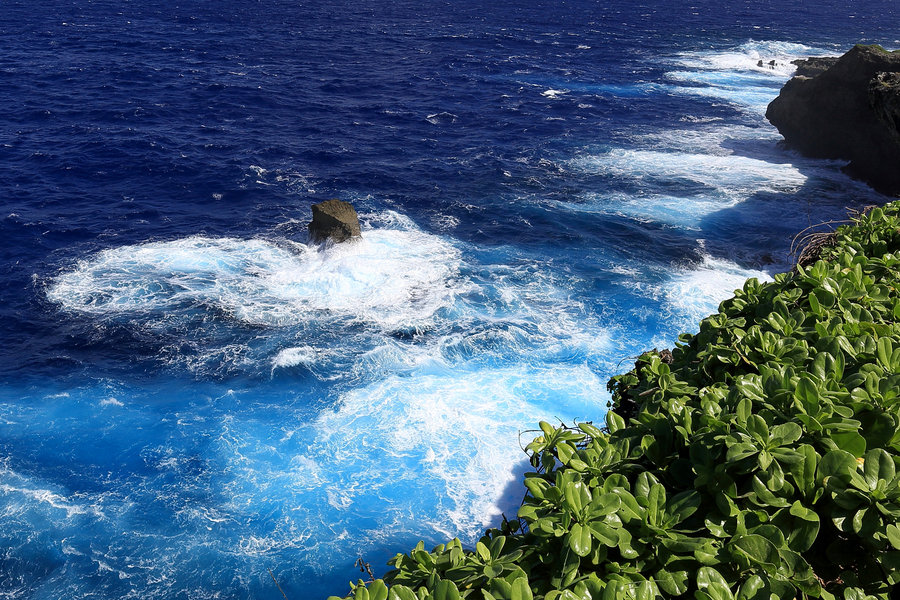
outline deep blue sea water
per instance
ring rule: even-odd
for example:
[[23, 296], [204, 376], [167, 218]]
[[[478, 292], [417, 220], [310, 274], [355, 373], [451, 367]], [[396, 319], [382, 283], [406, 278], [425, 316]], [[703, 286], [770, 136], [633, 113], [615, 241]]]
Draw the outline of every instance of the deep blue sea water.
[[[467, 544], [519, 504], [526, 461], [518, 442], [537, 421], [601, 420], [606, 410], [605, 382], [643, 349], [670, 346], [749, 276], [764, 278], [787, 267], [792, 236], [810, 224], [844, 215], [844, 208], [886, 200], [840, 173], [840, 163], [804, 159], [783, 148], [762, 113], [792, 72], [792, 58], [842, 52], [858, 41], [900, 47], [900, 13], [895, 2], [710, 1], [409, 2], [294, 1], [154, 3], [104, 0], [0, 3], [0, 598], [278, 599], [269, 569], [291, 600], [345, 593], [360, 556], [382, 574], [387, 558], [423, 539], [430, 545], [457, 535]], [[362, 215], [364, 239], [332, 248], [306, 245], [310, 204], [333, 197], [353, 201]]]

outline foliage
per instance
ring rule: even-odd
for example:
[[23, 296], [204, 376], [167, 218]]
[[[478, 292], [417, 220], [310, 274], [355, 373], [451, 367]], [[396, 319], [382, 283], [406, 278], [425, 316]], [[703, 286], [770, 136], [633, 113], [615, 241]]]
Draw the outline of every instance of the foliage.
[[458, 539], [427, 552], [421, 542], [411, 553], [396, 555], [384, 580], [354, 585], [350, 597], [359, 600], [457, 600], [558, 600], [684, 598], [700, 600], [760, 600], [804, 598], [889, 599], [900, 576], [900, 290], [900, 203], [876, 209], [836, 232], [836, 246], [823, 249], [822, 260], [764, 284], [751, 279], [713, 315], [701, 321], [699, 333], [682, 335], [673, 353], [646, 352], [632, 370], [609, 381], [614, 403], [603, 430], [587, 423], [571, 429], [541, 423], [542, 434], [527, 446], [535, 471], [526, 475], [527, 495], [519, 511], [519, 520], [488, 531], [472, 551], [464, 549]]

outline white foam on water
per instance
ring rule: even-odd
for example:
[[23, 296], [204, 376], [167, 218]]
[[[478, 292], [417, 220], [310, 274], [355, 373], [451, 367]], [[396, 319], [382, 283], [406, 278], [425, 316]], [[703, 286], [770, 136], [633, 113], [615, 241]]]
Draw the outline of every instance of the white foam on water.
[[390, 328], [420, 324], [448, 305], [467, 285], [457, 277], [461, 260], [459, 251], [445, 239], [422, 232], [407, 218], [395, 213], [380, 217], [389, 227], [365, 229], [361, 239], [320, 249], [294, 243], [291, 248], [260, 239], [208, 238], [202, 236], [109, 249], [77, 264], [75, 268], [56, 277], [46, 291], [49, 299], [67, 310], [99, 315], [147, 315], [161, 320], [174, 311], [217, 310], [244, 324], [271, 326], [293, 325], [327, 317], [347, 318]]
[[761, 87], [757, 88], [737, 86], [717, 86], [695, 87], [676, 86], [672, 88], [672, 92], [688, 95], [695, 95], [710, 98], [726, 100], [732, 104], [743, 105], [752, 109], [760, 114], [764, 113], [767, 106], [777, 95], [778, 89], [769, 87]]
[[[686, 52], [678, 55], [673, 62], [679, 65], [696, 69], [723, 71], [743, 71], [776, 77], [787, 78], [793, 73], [796, 67], [790, 62], [796, 59], [830, 54], [827, 50], [796, 43], [781, 41], [755, 41], [751, 40], [731, 50]], [[772, 69], [768, 63], [773, 59], [776, 63]], [[763, 67], [758, 66], [759, 60], [763, 60]]]
[[[526, 457], [519, 448], [518, 431], [533, 428], [539, 420], [569, 419], [587, 414], [600, 418], [605, 410], [602, 380], [587, 367], [566, 365], [536, 368], [516, 367], [489, 369], [424, 369], [409, 377], [393, 376], [343, 395], [336, 411], [322, 413], [314, 424], [317, 433], [309, 451], [319, 453], [331, 463], [343, 465], [342, 470], [329, 473], [321, 488], [336, 508], [353, 513], [356, 506], [376, 498], [387, 499], [383, 508], [388, 522], [396, 516], [405, 528], [419, 529], [418, 518], [426, 521], [437, 533], [473, 538], [496, 520], [502, 510], [509, 510], [509, 488], [520, 492], [519, 479]], [[434, 510], [433, 501], [438, 500], [441, 510]]]
[[717, 197], [713, 194], [708, 196], [676, 196], [654, 195], [640, 196], [616, 193], [612, 194], [584, 194], [580, 202], [564, 202], [559, 205], [574, 212], [622, 216], [642, 222], [651, 222], [691, 230], [698, 230], [701, 220], [706, 216], [738, 204], [738, 199]]
[[802, 186], [808, 178], [791, 164], [775, 163], [733, 154], [682, 153], [618, 148], [603, 154], [576, 158], [571, 163], [573, 167], [587, 172], [638, 180], [653, 179], [656, 184], [699, 184], [715, 190], [723, 199], [742, 200], [759, 191], [791, 192]]
[[273, 367], [288, 367], [300, 365], [311, 365], [317, 363], [321, 354], [321, 350], [307, 345], [302, 346], [286, 348], [278, 352], [272, 360]]
[[675, 86], [671, 89], [676, 93], [722, 99], [734, 105], [742, 106], [760, 114], [765, 111], [765, 107], [777, 96], [780, 85], [792, 75], [796, 68], [791, 61], [796, 59], [829, 54], [829, 52], [818, 48], [788, 42], [768, 41], [750, 41], [732, 50], [687, 52], [678, 55], [671, 61], [676, 68], [666, 74], [671, 81], [694, 84], [690, 86]]
[[716, 312], [721, 302], [733, 296], [735, 290], [742, 288], [747, 279], [755, 278], [762, 282], [772, 281], [771, 276], [763, 271], [743, 268], [731, 261], [705, 256], [702, 264], [695, 268], [676, 271], [666, 283], [659, 290], [667, 305], [679, 318], [686, 328], [696, 330], [700, 320]]
[[568, 90], [549, 89], [541, 93], [541, 95], [550, 99], [556, 99], [563, 95], [568, 94]]
[[454, 123], [458, 120], [458, 116], [449, 112], [440, 112], [427, 115], [425, 120], [434, 125], [450, 124]]
[[774, 127], [753, 127], [744, 125], [720, 124], [715, 121], [699, 121], [690, 129], [669, 129], [633, 136], [635, 146], [651, 148], [655, 151], [717, 155], [726, 156], [734, 154], [734, 144], [753, 144], [755, 150], [771, 149], [769, 153], [772, 158], [785, 156], [775, 150], [775, 143], [783, 139]]
[[36, 513], [41, 518], [55, 519], [64, 515], [65, 520], [85, 515], [92, 519], [104, 518], [103, 513], [98, 506], [88, 504], [67, 496], [60, 490], [56, 490], [41, 486], [39, 482], [35, 482], [10, 469], [7, 464], [0, 463], [0, 496], [3, 500], [3, 516], [15, 515], [19, 518], [34, 518]]

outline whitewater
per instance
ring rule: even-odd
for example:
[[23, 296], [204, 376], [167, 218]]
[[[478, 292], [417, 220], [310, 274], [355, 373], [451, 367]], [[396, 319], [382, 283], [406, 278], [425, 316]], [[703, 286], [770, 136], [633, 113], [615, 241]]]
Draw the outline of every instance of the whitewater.
[[[4, 6], [0, 152], [2, 303], [0, 366], [0, 598], [275, 598], [274, 577], [291, 600], [346, 593], [360, 557], [381, 575], [388, 559], [423, 539], [429, 546], [456, 536], [471, 546], [485, 529], [516, 513], [528, 464], [523, 450], [538, 422], [602, 421], [608, 405], [607, 379], [629, 368], [639, 351], [670, 347], [751, 276], [763, 281], [790, 267], [792, 236], [815, 222], [844, 218], [847, 208], [886, 200], [842, 173], [841, 163], [803, 158], [784, 147], [763, 114], [801, 57], [839, 54], [859, 40], [900, 47], [897, 11], [887, 2], [862, 7], [735, 3], [730, 12], [702, 3], [689, 10], [660, 2], [497, 6], [395, 3], [366, 8], [336, 1], [314, 6], [275, 1], [255, 9], [197, 1], [173, 10], [108, 2], [35, 9], [15, 2]], [[334, 196], [353, 202], [360, 214], [362, 238], [341, 245], [307, 243], [309, 205]]]

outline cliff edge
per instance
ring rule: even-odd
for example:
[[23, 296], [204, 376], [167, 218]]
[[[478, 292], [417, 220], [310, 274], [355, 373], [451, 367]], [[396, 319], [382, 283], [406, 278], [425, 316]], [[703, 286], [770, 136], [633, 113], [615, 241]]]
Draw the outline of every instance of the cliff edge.
[[826, 63], [815, 69], [798, 69], [798, 74], [786, 83], [778, 97], [769, 104], [766, 116], [784, 137], [788, 145], [809, 156], [850, 161], [846, 169], [849, 174], [866, 182], [879, 191], [891, 195], [900, 195], [900, 51], [889, 52], [878, 46], [857, 45], [830, 65]]

